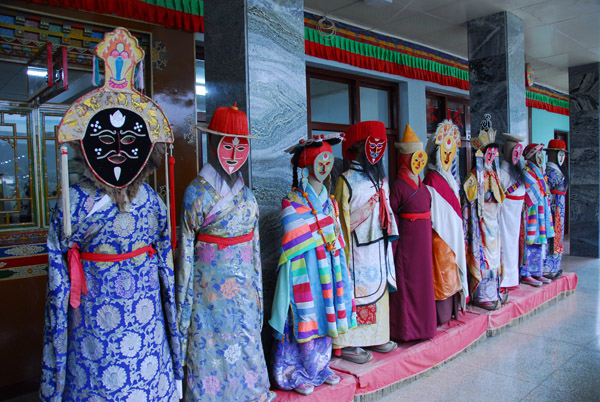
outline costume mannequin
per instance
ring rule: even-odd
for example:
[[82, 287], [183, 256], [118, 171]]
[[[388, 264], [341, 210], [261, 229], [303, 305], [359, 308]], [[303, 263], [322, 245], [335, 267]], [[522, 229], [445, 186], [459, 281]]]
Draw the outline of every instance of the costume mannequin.
[[396, 347], [396, 343], [390, 340], [389, 292], [388, 286], [395, 290], [396, 282], [392, 246], [391, 242], [396, 239], [398, 234], [396, 224], [392, 218], [389, 203], [389, 187], [383, 169], [383, 158], [387, 144], [385, 125], [377, 121], [364, 121], [351, 126], [345, 133], [345, 140], [342, 145], [344, 158], [350, 163], [350, 168], [339, 177], [336, 184], [335, 195], [340, 207], [340, 219], [346, 245], [345, 252], [349, 270], [354, 286], [354, 296], [357, 307], [358, 328], [333, 339], [334, 349], [340, 350], [341, 358], [360, 364], [365, 363], [373, 357], [365, 347], [380, 353], [388, 353]]
[[482, 124], [482, 128], [478, 136], [471, 140], [473, 146], [477, 149], [476, 158], [476, 167], [467, 177], [463, 186], [465, 193], [465, 201], [463, 207], [463, 216], [467, 241], [467, 261], [469, 269], [469, 285], [472, 304], [487, 310], [495, 310], [508, 300], [508, 294], [500, 295], [500, 284], [502, 277], [502, 268], [500, 256], [501, 248], [499, 217], [501, 205], [504, 200], [504, 193], [497, 174], [498, 145], [494, 143], [496, 134], [491, 125], [491, 119], [486, 119]]
[[157, 193], [144, 181], [160, 163], [165, 151], [164, 143], [173, 143], [173, 136], [167, 118], [153, 101], [132, 87], [133, 70], [145, 55], [135, 39], [125, 28], [117, 28], [95, 47], [96, 55], [104, 59], [106, 68], [105, 86], [84, 95], [68, 109], [59, 128], [58, 139], [60, 143], [70, 142], [77, 158], [85, 164], [85, 172], [76, 184], [68, 187], [67, 146], [61, 148], [65, 164], [61, 167], [63, 204], [57, 203], [48, 234], [49, 271], [40, 401], [144, 400], [178, 401], [177, 384], [183, 375], [176, 319], [173, 261], [167, 209]]
[[394, 257], [396, 273], [397, 291], [390, 294], [390, 334], [393, 339], [404, 341], [432, 338], [436, 333], [437, 326], [433, 277], [431, 210], [431, 195], [426, 185], [422, 183], [419, 174], [427, 163], [427, 155], [423, 149], [423, 145], [407, 123], [402, 142], [394, 144], [399, 152], [399, 169], [398, 176], [391, 189], [391, 205], [399, 231], [399, 240], [394, 243]]
[[551, 193], [549, 198], [554, 226], [555, 235], [548, 243], [548, 249], [544, 271], [544, 277], [551, 279], [557, 279], [562, 273], [561, 265], [562, 255], [564, 251], [563, 247], [565, 212], [565, 199], [568, 186], [568, 180], [564, 168], [564, 163], [567, 153], [565, 141], [553, 139], [549, 143], [546, 152], [548, 157], [548, 161], [546, 165], [546, 177], [549, 187]]
[[245, 186], [242, 176], [238, 171], [245, 162], [249, 153], [249, 135], [246, 115], [237, 106], [216, 108], [209, 126], [202, 125], [201, 130], [220, 137], [216, 153], [218, 165], [206, 164], [186, 189], [182, 208], [177, 280], [177, 307], [182, 348], [187, 365], [186, 401], [274, 400], [275, 394], [269, 391], [269, 380], [261, 340], [263, 319], [262, 304], [262, 275], [258, 226], [258, 206], [251, 190]]
[[533, 286], [538, 287], [545, 283], [551, 283], [550, 279], [543, 277], [544, 263], [547, 250], [548, 239], [555, 236], [548, 196], [550, 192], [542, 170], [543, 158], [543, 145], [533, 143], [526, 146], [523, 154], [526, 160], [524, 177], [526, 190], [525, 207], [525, 237], [526, 243], [524, 260], [521, 266], [521, 282]]
[[[332, 346], [332, 339], [356, 327], [356, 309], [352, 295], [352, 286], [343, 249], [345, 245], [339, 224], [339, 210], [334, 197], [329, 195], [329, 177], [334, 161], [332, 149], [329, 142], [336, 143], [342, 139], [336, 135], [315, 137], [301, 142], [285, 151], [293, 154], [292, 160], [294, 173], [293, 190], [282, 201], [282, 220], [284, 231], [281, 256], [279, 261], [277, 281], [270, 324], [278, 341], [274, 343], [272, 358], [272, 375], [278, 387], [305, 395], [311, 394], [316, 386], [326, 383], [335, 386], [341, 379], [329, 368]], [[298, 183], [297, 167], [302, 169], [301, 179]]]
[[426, 147], [429, 162], [427, 166], [428, 171], [423, 182], [428, 186], [432, 200], [431, 206], [433, 267], [433, 279], [437, 320], [438, 325], [444, 324], [453, 317], [458, 318], [459, 305], [464, 308], [468, 294], [464, 234], [461, 209], [459, 199], [459, 186], [452, 173], [452, 168], [457, 148], [460, 144], [460, 130], [449, 120], [445, 120], [438, 125], [435, 135], [431, 136]]
[[500, 215], [500, 228], [502, 253], [501, 259], [504, 277], [501, 283], [501, 288], [516, 288], [519, 283], [519, 240], [522, 217], [522, 210], [525, 197], [525, 188], [523, 176], [523, 170], [524, 162], [522, 158], [523, 146], [519, 143], [525, 139], [514, 135], [505, 133], [506, 140], [503, 146], [503, 156], [498, 174], [504, 192], [505, 198], [502, 204]]

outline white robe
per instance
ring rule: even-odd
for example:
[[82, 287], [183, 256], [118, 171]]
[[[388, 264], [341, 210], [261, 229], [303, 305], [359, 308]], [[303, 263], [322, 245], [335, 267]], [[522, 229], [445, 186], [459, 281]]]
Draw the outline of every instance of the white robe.
[[[500, 225], [501, 243], [502, 250], [501, 257], [501, 262], [503, 267], [504, 277], [501, 283], [501, 287], [511, 287], [518, 286], [519, 282], [519, 239], [522, 215], [523, 199], [525, 192], [525, 186], [521, 183], [518, 188], [507, 197], [502, 204], [499, 221]], [[509, 195], [507, 191], [517, 180], [510, 175], [510, 166], [508, 161], [502, 160], [499, 175], [500, 181], [505, 192], [505, 196]], [[522, 199], [513, 199], [517, 197]]]

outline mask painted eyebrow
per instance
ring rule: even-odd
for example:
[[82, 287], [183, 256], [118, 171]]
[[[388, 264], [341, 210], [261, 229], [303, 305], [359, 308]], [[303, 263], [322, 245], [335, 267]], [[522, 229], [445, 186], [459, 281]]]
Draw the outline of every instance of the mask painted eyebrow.
[[138, 137], [145, 137], [148, 136], [144, 133], [138, 133], [134, 131], [131, 130], [121, 131], [121, 135], [129, 134], [134, 135]]
[[109, 134], [116, 135], [116, 130], [113, 130], [105, 129], [95, 133], [90, 133], [90, 136], [93, 137], [99, 136], [105, 134]]

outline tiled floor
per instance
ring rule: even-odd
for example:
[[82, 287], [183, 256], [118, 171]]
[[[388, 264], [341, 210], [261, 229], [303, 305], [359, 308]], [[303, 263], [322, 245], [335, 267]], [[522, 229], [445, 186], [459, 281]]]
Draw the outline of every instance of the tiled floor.
[[565, 256], [562, 269], [576, 272], [579, 279], [576, 293], [552, 305], [538, 314], [492, 338], [487, 339], [472, 349], [453, 360], [434, 369], [421, 378], [408, 384], [385, 398], [383, 402], [402, 401], [487, 401], [600, 401], [600, 260], [577, 257]]
[[[565, 256], [563, 260], [563, 270], [576, 272], [579, 279], [576, 293], [552, 305], [538, 314], [492, 338], [487, 339], [455, 359], [430, 371], [415, 381], [409, 383], [385, 398], [382, 402], [410, 401], [418, 402], [441, 401], [483, 401], [487, 402], [534, 401], [600, 401], [600, 260], [579, 257]], [[37, 395], [30, 394], [9, 402], [32, 402], [37, 400]]]

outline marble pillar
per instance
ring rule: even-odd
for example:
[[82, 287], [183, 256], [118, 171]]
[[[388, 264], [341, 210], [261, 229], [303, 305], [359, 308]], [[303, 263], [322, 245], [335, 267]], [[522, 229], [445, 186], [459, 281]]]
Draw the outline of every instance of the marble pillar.
[[600, 135], [600, 88], [599, 84], [600, 70], [600, 62], [586, 65], [569, 68], [570, 123], [569, 142], [570, 186], [569, 190], [570, 222], [570, 251], [572, 255], [598, 258], [600, 256], [599, 247], [600, 238], [599, 234], [600, 228], [600, 168], [599, 157]]
[[[281, 198], [291, 190], [292, 176], [290, 156], [282, 151], [307, 136], [307, 114], [303, 0], [204, 0], [205, 24], [205, 46], [207, 94], [207, 115], [211, 116], [215, 108], [237, 100], [239, 107], [247, 112], [251, 132], [261, 139], [251, 141], [251, 154], [248, 165], [248, 173], [252, 189], [260, 206], [260, 228], [262, 264], [263, 268], [265, 333], [271, 334], [268, 324], [276, 278], [276, 270], [281, 250], [281, 240], [283, 233], [280, 220]], [[270, 351], [269, 345], [265, 345], [266, 354]]]
[[485, 113], [491, 113], [493, 126], [499, 135], [498, 142], [503, 143], [502, 132], [510, 133], [527, 137], [528, 129], [528, 118], [526, 105], [525, 82], [525, 70], [523, 20], [508, 11], [495, 14], [468, 21], [469, 74], [470, 88], [470, 102], [472, 135], [478, 135], [480, 123]]

